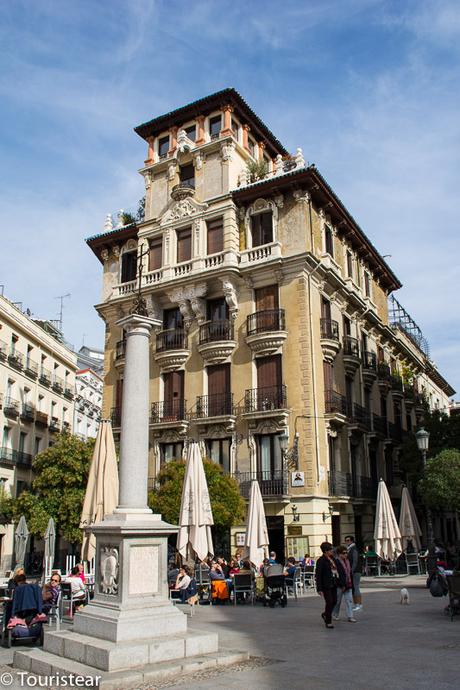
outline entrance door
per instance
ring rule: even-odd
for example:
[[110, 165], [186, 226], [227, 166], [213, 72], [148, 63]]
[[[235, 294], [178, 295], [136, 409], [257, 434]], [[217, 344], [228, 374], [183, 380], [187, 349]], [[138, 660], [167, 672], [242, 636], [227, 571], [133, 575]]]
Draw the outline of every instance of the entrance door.
[[217, 416], [231, 414], [231, 395], [230, 372], [230, 364], [225, 364], [221, 365], [211, 366], [207, 367], [208, 379], [208, 416]]
[[284, 564], [285, 558], [284, 527], [284, 516], [267, 516], [266, 518], [269, 540], [269, 551], [275, 551], [276, 555], [276, 559], [278, 563]]
[[341, 515], [332, 515], [332, 542], [334, 546], [340, 545], [341, 543]]
[[177, 371], [164, 374], [164, 400], [163, 419], [167, 419], [171, 421], [179, 420], [184, 418], [184, 371]]

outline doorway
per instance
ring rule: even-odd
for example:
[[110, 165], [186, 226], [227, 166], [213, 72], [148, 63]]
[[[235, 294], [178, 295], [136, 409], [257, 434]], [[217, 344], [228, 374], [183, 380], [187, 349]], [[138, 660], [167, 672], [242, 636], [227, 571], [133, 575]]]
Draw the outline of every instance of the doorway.
[[278, 563], [284, 564], [285, 558], [284, 533], [284, 516], [267, 516], [266, 518], [269, 540], [269, 551], [275, 551], [276, 557]]

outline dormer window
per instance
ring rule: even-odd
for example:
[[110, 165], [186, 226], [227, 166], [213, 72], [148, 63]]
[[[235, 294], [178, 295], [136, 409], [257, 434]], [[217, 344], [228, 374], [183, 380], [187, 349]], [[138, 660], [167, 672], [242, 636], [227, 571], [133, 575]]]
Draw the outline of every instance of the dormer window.
[[251, 216], [251, 224], [252, 248], [273, 242], [273, 215], [271, 211], [268, 211]]
[[196, 125], [194, 124], [190, 126], [185, 128], [185, 132], [187, 136], [191, 141], [195, 142], [196, 138]]
[[129, 282], [135, 280], [137, 271], [137, 251], [130, 251], [123, 253], [121, 261], [121, 283]]
[[221, 117], [220, 115], [215, 117], [210, 118], [209, 123], [209, 131], [211, 139], [214, 139], [219, 137], [221, 129]]
[[332, 229], [327, 225], [325, 225], [325, 231], [324, 229], [325, 239], [325, 252], [331, 256], [332, 258], [334, 257], [334, 253], [333, 236]]
[[158, 144], [158, 154], [160, 159], [164, 158], [167, 156], [169, 149], [170, 140], [169, 135], [159, 139]]

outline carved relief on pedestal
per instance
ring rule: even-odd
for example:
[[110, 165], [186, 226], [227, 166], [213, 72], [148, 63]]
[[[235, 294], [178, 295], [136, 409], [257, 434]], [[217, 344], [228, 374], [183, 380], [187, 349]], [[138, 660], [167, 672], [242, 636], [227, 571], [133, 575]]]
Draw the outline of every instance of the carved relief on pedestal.
[[118, 548], [110, 545], [101, 546], [100, 555], [100, 589], [103, 594], [116, 596], [118, 593], [118, 581], [119, 557]]

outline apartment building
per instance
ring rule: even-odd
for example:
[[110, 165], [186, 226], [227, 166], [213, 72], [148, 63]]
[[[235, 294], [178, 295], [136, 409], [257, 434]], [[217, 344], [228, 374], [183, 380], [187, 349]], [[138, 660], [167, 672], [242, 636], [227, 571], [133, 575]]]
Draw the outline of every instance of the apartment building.
[[[444, 407], [453, 391], [436, 369], [397, 309], [390, 322], [388, 301], [401, 283], [316, 167], [305, 163], [301, 148], [292, 156], [235, 90], [226, 89], [138, 126], [134, 131], [147, 142], [147, 157], [140, 171], [145, 181], [145, 213], [143, 219], [107, 216], [104, 232], [86, 240], [103, 266], [102, 299], [96, 308], [106, 324], [104, 416], [112, 414], [115, 430], [120, 426], [125, 336], [116, 322], [131, 309], [136, 292], [140, 289], [152, 315], [162, 321], [162, 329], [151, 337], [150, 388], [150, 479], [154, 478], [163, 463], [181, 456], [189, 438], [199, 438], [204, 453], [237, 479], [243, 495], [248, 496], [251, 480], [258, 480], [264, 498], [271, 545], [280, 555], [316, 552], [324, 538], [340, 539], [347, 531], [368, 539], [372, 533], [378, 479], [383, 476], [391, 486], [398, 486], [398, 456], [403, 435], [414, 429], [421, 418], [426, 391]], [[232, 531], [232, 549], [242, 541], [243, 524]]]
[[[50, 322], [33, 320], [16, 305], [3, 296], [0, 296], [0, 429], [2, 436], [0, 451], [0, 482], [11, 495], [16, 496], [25, 488], [31, 485], [32, 477], [32, 458], [53, 443], [53, 435], [62, 431], [72, 432], [74, 407], [76, 355], [56, 338], [59, 334]], [[0, 571], [10, 568], [13, 551], [13, 525], [0, 526]]]
[[80, 438], [85, 441], [90, 438], [96, 437], [101, 415], [103, 382], [102, 378], [95, 372], [88, 368], [76, 371], [76, 389], [74, 413], [74, 433]]

